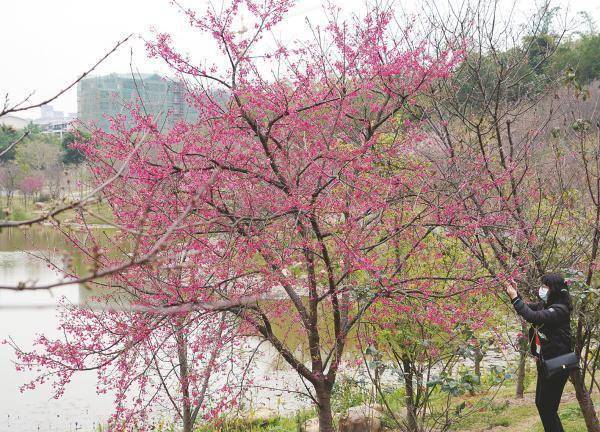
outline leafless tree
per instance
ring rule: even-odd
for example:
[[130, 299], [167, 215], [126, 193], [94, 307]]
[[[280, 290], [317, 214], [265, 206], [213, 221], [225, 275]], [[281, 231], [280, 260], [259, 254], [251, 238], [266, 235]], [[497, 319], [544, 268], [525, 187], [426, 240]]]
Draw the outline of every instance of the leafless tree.
[[[521, 290], [532, 296], [541, 275], [551, 268], [570, 266], [578, 260], [574, 251], [580, 236], [573, 237], [559, 246], [560, 227], [567, 222], [568, 214], [564, 195], [553, 193], [555, 186], [551, 179], [547, 146], [545, 142], [550, 124], [555, 120], [557, 103], [553, 98], [554, 93], [562, 84], [562, 76], [553, 75], [545, 66], [556, 50], [567, 28], [563, 22], [559, 30], [552, 31], [550, 23], [556, 10], [547, 3], [532, 13], [527, 21], [521, 25], [515, 24], [515, 8], [500, 12], [498, 3], [466, 2], [450, 9], [449, 14], [441, 13], [432, 5], [429, 19], [438, 30], [431, 35], [440, 46], [459, 39], [465, 43], [465, 60], [451, 78], [443, 83], [427, 102], [433, 105], [433, 115], [427, 117], [434, 138], [426, 153], [440, 174], [440, 190], [459, 197], [460, 211], [480, 221], [503, 214], [505, 227], [497, 223], [492, 229], [484, 226], [477, 232], [458, 236], [464, 245], [491, 275], [510, 274], [518, 267], [519, 273], [525, 275], [520, 282]], [[598, 420], [584, 383], [574, 375], [573, 379], [582, 411], [590, 431], [599, 432]], [[517, 396], [523, 396], [528, 341], [523, 337], [517, 347], [520, 354], [517, 376]], [[527, 325], [521, 321], [522, 334], [527, 334]], [[480, 187], [483, 181], [489, 188], [484, 191]]]

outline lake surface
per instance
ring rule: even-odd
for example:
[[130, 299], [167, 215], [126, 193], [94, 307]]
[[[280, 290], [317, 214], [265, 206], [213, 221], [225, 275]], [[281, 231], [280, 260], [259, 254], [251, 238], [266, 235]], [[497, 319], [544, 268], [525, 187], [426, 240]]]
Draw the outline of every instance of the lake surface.
[[[107, 395], [98, 396], [95, 392], [95, 372], [86, 372], [77, 375], [61, 399], [53, 399], [49, 384], [32, 391], [20, 393], [19, 388], [32, 374], [15, 372], [13, 349], [7, 345], [0, 345], [0, 373], [2, 377], [2, 386], [0, 392], [0, 430], [4, 432], [54, 431], [61, 432], [94, 430], [99, 423], [104, 421], [111, 412], [111, 397]], [[12, 338], [16, 344], [25, 349], [31, 348], [33, 340], [40, 332], [50, 336], [57, 336], [57, 324], [56, 309], [35, 307], [56, 304], [59, 298], [66, 297], [70, 302], [77, 303], [80, 297], [79, 286], [69, 285], [48, 291], [26, 292], [12, 292], [0, 291], [0, 339]], [[52, 269], [48, 268], [44, 262], [26, 252], [0, 250], [0, 280], [2, 284], [15, 284], [19, 281], [33, 279], [43, 283], [57, 281], [61, 277]], [[6, 233], [1, 233], [0, 244], [6, 245]], [[53, 257], [60, 262], [60, 256]]]
[[[47, 431], [52, 432], [92, 431], [105, 422], [112, 412], [112, 395], [97, 395], [96, 390], [96, 374], [92, 371], [75, 374], [64, 395], [59, 399], [54, 399], [49, 384], [21, 393], [18, 388], [34, 375], [15, 371], [13, 349], [7, 345], [0, 345], [0, 432], [13, 432]], [[73, 303], [84, 301], [89, 295], [89, 291], [73, 284], [47, 291], [21, 292], [0, 291], [0, 340], [11, 338], [17, 345], [26, 350], [32, 347], [33, 340], [41, 333], [51, 338], [58, 335], [57, 305], [60, 298], [64, 298]], [[37, 256], [47, 256], [60, 268], [63, 251], [68, 248], [60, 236], [48, 228], [39, 227], [34, 229], [24, 230], [13, 229], [0, 231], [0, 285], [16, 285], [19, 281], [34, 280], [40, 284], [51, 283], [61, 279], [61, 275]], [[288, 370], [274, 367], [274, 359], [279, 358], [266, 344], [262, 344], [255, 361], [255, 380], [257, 385], [276, 389], [256, 388], [251, 393], [253, 407], [268, 406], [283, 413], [289, 413], [307, 405], [308, 401], [292, 396], [279, 388], [301, 389], [301, 384], [295, 374]]]

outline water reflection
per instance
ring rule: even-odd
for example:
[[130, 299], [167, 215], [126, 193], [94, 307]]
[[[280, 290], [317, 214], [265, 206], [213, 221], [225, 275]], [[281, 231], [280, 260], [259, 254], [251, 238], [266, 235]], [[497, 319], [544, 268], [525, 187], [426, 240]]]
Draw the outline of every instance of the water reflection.
[[[2, 390], [0, 394], [0, 430], [10, 432], [48, 431], [65, 432], [78, 430], [85, 431], [95, 430], [99, 421], [104, 421], [111, 410], [111, 400], [109, 396], [100, 396], [95, 393], [95, 376], [93, 372], [77, 374], [61, 399], [53, 400], [50, 386], [46, 385], [34, 391], [20, 393], [18, 388], [34, 375], [16, 372], [13, 365], [14, 354], [8, 345], [0, 345], [0, 371], [2, 378]], [[27, 230], [3, 230], [0, 234], [0, 285], [16, 285], [19, 281], [34, 280], [41, 284], [53, 283], [61, 279], [61, 275], [35, 255], [45, 255], [60, 267], [62, 260], [61, 250], [65, 245], [59, 236], [50, 229], [38, 228]], [[61, 297], [65, 297], [69, 302], [78, 303], [81, 297], [79, 285], [67, 285], [49, 290], [29, 292], [0, 291], [0, 339], [12, 338], [23, 349], [31, 349], [33, 340], [41, 332], [50, 337], [58, 336], [56, 309], [36, 309], [37, 305], [56, 304]]]
[[49, 250], [56, 249], [65, 250], [67, 246], [64, 235], [49, 227], [40, 226], [36, 226], [28, 229], [16, 229], [18, 228], [2, 229], [0, 232], [0, 251], [6, 251], [8, 252], [30, 250]]

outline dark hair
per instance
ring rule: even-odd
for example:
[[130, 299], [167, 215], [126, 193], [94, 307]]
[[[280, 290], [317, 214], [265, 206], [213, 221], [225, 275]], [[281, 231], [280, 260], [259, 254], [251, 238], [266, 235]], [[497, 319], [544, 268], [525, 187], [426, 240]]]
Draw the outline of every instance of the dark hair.
[[568, 286], [562, 273], [547, 273], [542, 276], [541, 282], [549, 288], [548, 303], [550, 305], [556, 303], [561, 303], [566, 305], [571, 311], [573, 308]]

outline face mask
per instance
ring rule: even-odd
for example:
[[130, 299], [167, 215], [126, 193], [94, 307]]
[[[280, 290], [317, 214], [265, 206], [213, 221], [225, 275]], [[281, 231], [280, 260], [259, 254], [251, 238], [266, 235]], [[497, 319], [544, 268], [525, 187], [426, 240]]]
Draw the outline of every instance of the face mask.
[[548, 288], [545, 286], [540, 286], [538, 292], [539, 297], [545, 302], [547, 301], [548, 295]]

